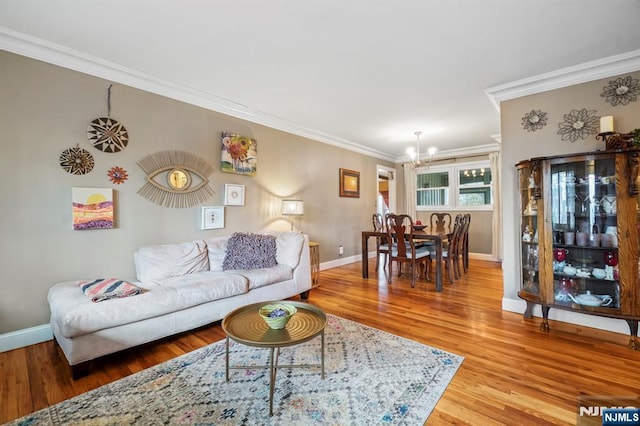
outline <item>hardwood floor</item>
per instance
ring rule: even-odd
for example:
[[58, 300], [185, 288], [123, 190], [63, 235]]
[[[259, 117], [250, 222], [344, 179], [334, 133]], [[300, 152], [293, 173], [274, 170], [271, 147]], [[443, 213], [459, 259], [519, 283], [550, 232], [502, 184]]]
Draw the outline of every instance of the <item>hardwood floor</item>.
[[[552, 321], [550, 334], [539, 331], [540, 318], [524, 320], [522, 314], [501, 311], [502, 273], [499, 264], [472, 260], [469, 272], [452, 285], [445, 281], [443, 293], [435, 293], [433, 283], [419, 280], [415, 288], [410, 288], [408, 277], [394, 277], [392, 285], [388, 286], [382, 269], [376, 278], [374, 260], [369, 260], [370, 279], [362, 279], [360, 262], [320, 272], [320, 288], [312, 290], [310, 302], [331, 313], [464, 356], [464, 362], [426, 423], [430, 425], [451, 424], [487, 425], [577, 424], [578, 397], [592, 395], [638, 397], [640, 382], [640, 352], [627, 348], [628, 336]], [[201, 329], [101, 359], [88, 377], [73, 381], [64, 360], [51, 341], [0, 354], [0, 423], [22, 416], [219, 340], [225, 337], [218, 323]]]

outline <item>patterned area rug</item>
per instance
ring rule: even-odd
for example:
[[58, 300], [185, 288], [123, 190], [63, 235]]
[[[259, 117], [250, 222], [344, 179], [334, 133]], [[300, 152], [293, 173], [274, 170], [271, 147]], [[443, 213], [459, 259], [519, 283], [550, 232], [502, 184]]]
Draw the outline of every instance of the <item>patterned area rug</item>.
[[[224, 340], [192, 352], [9, 423], [20, 425], [155, 425], [167, 424], [228, 425], [301, 425], [317, 424], [330, 425], [423, 425], [462, 362], [462, 357], [332, 315], [328, 315], [328, 322], [325, 334], [325, 379], [321, 380], [319, 368], [279, 369], [275, 388], [273, 417], [269, 417], [269, 375], [266, 369], [230, 370], [230, 382], [225, 381]], [[303, 344], [281, 349], [279, 364], [315, 364], [320, 362], [320, 336]], [[269, 357], [269, 349], [258, 349], [231, 342], [230, 365], [266, 365]]]

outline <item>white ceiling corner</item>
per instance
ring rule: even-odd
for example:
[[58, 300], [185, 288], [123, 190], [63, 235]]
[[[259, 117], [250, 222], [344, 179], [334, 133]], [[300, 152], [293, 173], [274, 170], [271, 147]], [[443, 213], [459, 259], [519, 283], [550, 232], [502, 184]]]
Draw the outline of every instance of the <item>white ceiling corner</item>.
[[507, 100], [579, 84], [629, 72], [640, 70], [640, 49], [592, 61], [543, 74], [486, 89], [485, 92], [491, 100], [495, 107], [499, 110], [500, 102]]

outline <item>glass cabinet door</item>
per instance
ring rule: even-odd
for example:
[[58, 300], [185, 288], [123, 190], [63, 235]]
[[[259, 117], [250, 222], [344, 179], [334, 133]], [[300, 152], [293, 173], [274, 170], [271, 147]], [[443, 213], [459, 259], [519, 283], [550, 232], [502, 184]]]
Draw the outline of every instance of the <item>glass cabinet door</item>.
[[521, 218], [520, 222], [521, 244], [520, 243], [521, 253], [522, 275], [520, 288], [522, 292], [526, 293], [535, 297], [540, 297], [540, 281], [539, 267], [540, 265], [538, 217], [538, 205], [540, 201], [541, 192], [538, 165], [537, 163], [528, 163], [518, 168], [519, 193]]
[[559, 160], [551, 163], [550, 176], [551, 189], [550, 210], [552, 229], [553, 283], [554, 303], [575, 309], [598, 310], [620, 310], [620, 278], [618, 266], [617, 207], [616, 199], [615, 154], [605, 155], [579, 157]]

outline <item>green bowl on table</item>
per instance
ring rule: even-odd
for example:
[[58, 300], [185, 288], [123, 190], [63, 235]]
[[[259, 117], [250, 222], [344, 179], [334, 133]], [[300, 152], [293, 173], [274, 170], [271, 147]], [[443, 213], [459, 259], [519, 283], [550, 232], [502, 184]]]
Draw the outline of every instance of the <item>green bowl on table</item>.
[[259, 314], [271, 329], [283, 329], [292, 317], [297, 311], [296, 307], [290, 304], [282, 303], [275, 303], [273, 304], [269, 304], [264, 306], [259, 309]]

